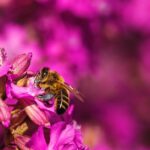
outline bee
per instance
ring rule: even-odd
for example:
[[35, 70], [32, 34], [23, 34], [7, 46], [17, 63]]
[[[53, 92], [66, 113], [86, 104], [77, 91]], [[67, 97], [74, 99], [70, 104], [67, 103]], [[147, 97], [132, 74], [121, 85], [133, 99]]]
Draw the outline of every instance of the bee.
[[52, 98], [54, 98], [55, 108], [57, 114], [62, 114], [66, 111], [69, 106], [70, 102], [70, 93], [73, 93], [79, 100], [83, 102], [84, 101], [79, 91], [74, 88], [73, 88], [68, 84], [64, 81], [63, 77], [58, 74], [57, 72], [50, 69], [46, 67], [45, 67], [40, 70], [40, 71], [35, 77], [34, 83], [35, 81], [36, 86], [45, 91], [44, 95], [39, 95], [39, 98], [46, 102], [47, 101], [48, 101]]

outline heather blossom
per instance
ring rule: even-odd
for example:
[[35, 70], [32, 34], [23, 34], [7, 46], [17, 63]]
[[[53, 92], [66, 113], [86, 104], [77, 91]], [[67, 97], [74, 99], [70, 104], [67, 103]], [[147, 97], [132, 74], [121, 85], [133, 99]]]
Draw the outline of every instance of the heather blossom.
[[39, 93], [40, 94], [45, 92], [41, 89], [37, 88], [34, 83], [35, 73], [28, 70], [31, 61], [32, 55], [31, 53], [18, 55], [10, 64], [6, 58], [6, 54], [4, 49], [0, 49], [1, 54], [0, 57], [1, 66], [0, 67], [0, 81], [1, 85], [0, 90], [0, 121], [6, 130], [3, 140], [2, 149], [6, 150], [7, 149], [11, 150], [15, 149], [28, 150], [36, 150], [34, 149], [43, 150], [84, 150], [88, 148], [83, 144], [80, 127], [72, 119], [71, 114], [72, 116], [73, 105], [69, 107], [65, 114], [61, 115], [62, 116], [57, 115], [54, 109], [54, 100], [50, 100], [49, 105], [45, 105], [38, 97]]

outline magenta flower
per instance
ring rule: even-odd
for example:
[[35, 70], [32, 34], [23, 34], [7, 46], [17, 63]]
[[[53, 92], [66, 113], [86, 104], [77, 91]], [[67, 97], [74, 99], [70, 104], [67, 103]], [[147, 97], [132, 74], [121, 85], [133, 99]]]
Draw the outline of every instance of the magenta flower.
[[81, 134], [80, 127], [74, 122], [70, 124], [66, 124], [65, 122], [59, 122], [55, 124], [51, 127], [50, 142], [48, 146], [48, 150], [78, 150], [76, 149], [81, 150], [87, 150], [88, 148], [84, 146], [83, 145], [82, 137]]
[[[80, 128], [75, 122], [67, 124], [67, 123], [63, 121], [59, 121], [51, 126], [51, 128], [49, 132], [46, 132], [46, 136], [44, 133], [44, 129], [41, 127], [34, 133], [30, 140], [27, 144], [27, 146], [33, 149], [46, 150], [88, 150], [88, 148], [87, 147], [83, 145], [82, 137], [81, 133]], [[48, 138], [47, 140], [45, 137], [49, 137], [50, 141], [47, 143]], [[40, 140], [39, 142], [39, 138], [40, 136]]]
[[[35, 150], [33, 149], [37, 150], [35, 149], [42, 150], [47, 150], [47, 145], [44, 133], [44, 131], [43, 127], [39, 127], [37, 131], [34, 133], [30, 139], [30, 140], [26, 145], [32, 149]], [[40, 136], [40, 141], [39, 139]], [[47, 134], [49, 134], [48, 132]]]
[[14, 150], [12, 149], [31, 150], [56, 150], [60, 149], [64, 150], [68, 149], [69, 150], [76, 149], [83, 150], [87, 149], [82, 142], [82, 138], [80, 128], [74, 123], [73, 123], [71, 115], [73, 110], [73, 106], [70, 106], [64, 115], [61, 116], [56, 113], [54, 107], [54, 99], [50, 100], [52, 102], [47, 105], [45, 105], [43, 101], [41, 101], [38, 97], [39, 94], [44, 94], [45, 91], [36, 87], [34, 81], [36, 73], [28, 70], [31, 60], [32, 53], [18, 55], [12, 63], [8, 63], [5, 58], [6, 55], [4, 49], [1, 49], [1, 55], [0, 80], [1, 84], [0, 91], [0, 120], [1, 124], [10, 130], [5, 136], [4, 141], [4, 145], [3, 149], [7, 149]]
[[12, 64], [12, 74], [15, 75], [19, 76], [24, 74], [27, 70], [30, 64], [31, 59], [32, 55], [32, 53], [27, 53], [29, 54], [22, 54], [17, 56], [14, 60]]

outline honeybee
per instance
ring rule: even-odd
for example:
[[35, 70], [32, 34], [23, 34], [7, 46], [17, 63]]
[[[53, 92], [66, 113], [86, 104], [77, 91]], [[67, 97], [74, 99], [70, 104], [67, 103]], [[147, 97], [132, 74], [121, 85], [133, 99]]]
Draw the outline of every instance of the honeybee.
[[63, 77], [59, 75], [56, 71], [50, 70], [49, 68], [45, 67], [40, 70], [40, 71], [36, 76], [34, 81], [36, 85], [36, 86], [45, 91], [44, 95], [39, 95], [39, 98], [43, 100], [44, 101], [48, 101], [52, 98], [54, 97], [55, 109], [57, 113], [58, 114], [62, 114], [66, 111], [69, 106], [70, 102], [70, 93], [73, 93], [79, 100], [83, 102], [84, 101], [79, 91], [74, 88], [73, 88], [68, 84], [64, 81]]

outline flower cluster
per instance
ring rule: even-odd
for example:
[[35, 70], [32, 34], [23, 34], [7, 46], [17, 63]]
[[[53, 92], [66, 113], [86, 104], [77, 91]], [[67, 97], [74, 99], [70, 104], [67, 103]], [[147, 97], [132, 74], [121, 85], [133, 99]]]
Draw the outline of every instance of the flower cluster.
[[[23, 117], [29, 111], [29, 117], [35, 122], [32, 126], [39, 123], [39, 118], [35, 117], [30, 111], [29, 102], [33, 102], [44, 114], [43, 120], [50, 120], [51, 126], [62, 119], [54, 112], [53, 107], [47, 107], [36, 98], [37, 93], [42, 91], [33, 87], [34, 76], [32, 72], [28, 72], [28, 77], [18, 81], [17, 76], [23, 76], [23, 72], [17, 73], [13, 69], [18, 67], [17, 63], [14, 68], [10, 65], [14, 56], [22, 53], [22, 50], [26, 50], [26, 53], [32, 51], [32, 62], [30, 65], [30, 70], [35, 71], [43, 66], [47, 66], [57, 71], [65, 78], [67, 82], [79, 88], [86, 98], [86, 103], [83, 105], [74, 100], [76, 110], [73, 117], [82, 124], [83, 137], [84, 141], [90, 149], [95, 150], [105, 149], [110, 150], [133, 150], [131, 149], [141, 150], [150, 149], [150, 115], [149, 102], [150, 96], [150, 22], [149, 15], [150, 1], [146, 0], [27, 0], [23, 1], [19, 0], [0, 0], [0, 10], [1, 14], [0, 27], [0, 47], [4, 47], [10, 51], [7, 55], [7, 61], [5, 52], [1, 49], [0, 70], [1, 79], [0, 81], [1, 87], [7, 86], [5, 90], [1, 88], [2, 93], [1, 97], [6, 101], [2, 101], [0, 118], [3, 125], [12, 124], [12, 116], [17, 114], [18, 109], [12, 114], [8, 113], [7, 108], [15, 110], [11, 103], [14, 101], [22, 103], [17, 108], [23, 107]], [[3, 142], [4, 128], [0, 126], [0, 150], [6, 142]], [[67, 122], [72, 119], [64, 115], [63, 116]], [[36, 110], [35, 106], [32, 105], [32, 109]], [[48, 126], [46, 121], [44, 128]], [[69, 107], [67, 114], [71, 111]], [[28, 84], [24, 85], [27, 81], [28, 79]]]
[[26, 54], [22, 54], [18, 56], [10, 63], [8, 63], [5, 51], [4, 49], [0, 49], [0, 121], [2, 125], [0, 127], [3, 131], [1, 135], [2, 140], [0, 144], [1, 149], [8, 150], [14, 150], [18, 149], [25, 150], [77, 150], [84, 150], [89, 149], [83, 145], [82, 137], [81, 133], [80, 128], [72, 119], [71, 115], [73, 110], [73, 106], [69, 107], [65, 114], [61, 115], [57, 115], [54, 109], [53, 104], [48, 106], [43, 103], [38, 97], [39, 93], [40, 94], [45, 92], [41, 89], [37, 88], [34, 83], [35, 73], [27, 70], [29, 66], [32, 57], [31, 53]]

